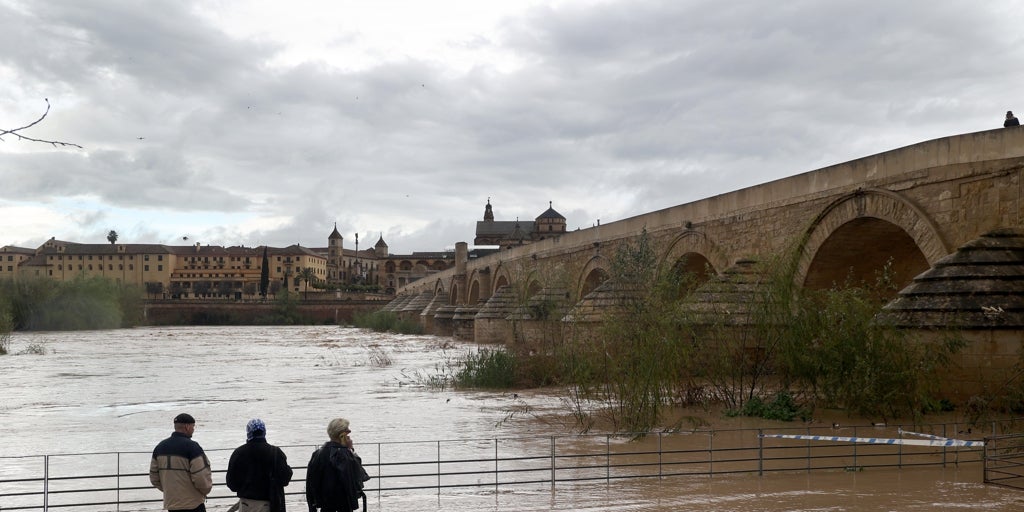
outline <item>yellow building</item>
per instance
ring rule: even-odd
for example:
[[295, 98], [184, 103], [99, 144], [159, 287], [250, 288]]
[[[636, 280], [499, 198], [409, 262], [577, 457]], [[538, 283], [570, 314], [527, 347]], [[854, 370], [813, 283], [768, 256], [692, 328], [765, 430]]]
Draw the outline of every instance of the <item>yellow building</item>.
[[415, 252], [410, 255], [390, 255], [382, 236], [372, 248], [358, 250], [358, 234], [355, 249], [345, 249], [342, 238], [336, 227], [328, 238], [328, 247], [310, 249], [296, 244], [284, 248], [201, 245], [173, 246], [158, 244], [86, 244], [50, 239], [36, 249], [7, 246], [0, 248], [0, 279], [21, 279], [39, 276], [65, 282], [79, 276], [108, 278], [118, 283], [141, 286], [149, 298], [216, 299], [248, 299], [258, 297], [265, 251], [268, 271], [268, 295], [275, 295], [285, 288], [295, 292], [350, 289], [357, 286], [360, 290], [393, 293], [394, 289], [438, 271], [454, 266], [451, 252]]

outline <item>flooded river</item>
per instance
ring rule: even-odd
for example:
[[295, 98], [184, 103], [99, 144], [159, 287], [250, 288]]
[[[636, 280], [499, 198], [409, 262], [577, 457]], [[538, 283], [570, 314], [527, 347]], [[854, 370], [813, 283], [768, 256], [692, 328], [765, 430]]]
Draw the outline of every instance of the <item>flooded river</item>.
[[[171, 419], [182, 411], [197, 417], [196, 440], [212, 453], [215, 466], [244, 440], [244, 425], [249, 418], [260, 417], [268, 424], [268, 439], [274, 444], [303, 447], [288, 458], [293, 466], [303, 466], [308, 447], [324, 442], [326, 421], [339, 415], [350, 419], [356, 444], [462, 439], [529, 438], [572, 433], [563, 422], [549, 420], [560, 412], [560, 398], [546, 392], [456, 392], [423, 385], [430, 376], [447, 370], [446, 362], [473, 346], [434, 336], [399, 336], [331, 326], [295, 327], [185, 327], [76, 332], [16, 333], [12, 340], [12, 353], [40, 347], [46, 354], [0, 356], [0, 423], [0, 462], [12, 457], [97, 452], [147, 452], [172, 430]], [[1024, 493], [982, 484], [980, 464], [920, 469], [871, 469], [861, 472], [776, 473], [763, 476], [676, 477], [664, 479], [633, 479], [558, 485], [556, 489], [515, 489], [438, 492], [397, 496], [370, 496], [370, 510], [387, 511], [493, 510], [500, 511], [567, 510], [609, 511], [730, 510], [740, 511], [831, 510], [1024, 510]], [[226, 510], [228, 501], [213, 502], [210, 511]], [[510, 410], [530, 411], [509, 417]], [[305, 507], [294, 498], [293, 510]]]

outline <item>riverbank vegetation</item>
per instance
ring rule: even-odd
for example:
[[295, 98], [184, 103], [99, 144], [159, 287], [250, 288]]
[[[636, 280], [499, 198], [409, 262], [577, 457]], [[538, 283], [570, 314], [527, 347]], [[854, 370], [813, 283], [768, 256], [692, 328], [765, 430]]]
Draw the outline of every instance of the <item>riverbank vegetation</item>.
[[63, 330], [120, 328], [138, 325], [142, 319], [142, 291], [136, 287], [120, 285], [109, 279], [83, 276], [69, 281], [61, 282], [43, 278], [25, 278], [17, 280], [0, 280], [0, 332], [6, 327], [8, 335], [11, 330]]
[[10, 349], [10, 337], [13, 330], [13, 320], [11, 315], [2, 299], [0, 299], [0, 355], [7, 355]]
[[911, 339], [907, 333], [876, 320], [876, 315], [895, 292], [887, 268], [879, 269], [873, 282], [843, 282], [821, 291], [795, 286], [796, 249], [768, 260], [743, 262], [741, 271], [714, 275], [705, 283], [681, 265], [660, 268], [656, 255], [661, 253], [645, 235], [622, 246], [611, 256], [609, 278], [601, 285], [603, 309], [599, 321], [580, 321], [585, 315], [568, 312], [577, 322], [563, 322], [560, 314], [549, 321], [564, 327], [547, 330], [557, 338], [519, 347], [478, 351], [463, 356], [454, 386], [506, 387], [556, 384], [566, 388], [565, 401], [583, 431], [599, 423], [621, 431], [645, 431], [664, 426], [672, 410], [679, 407], [724, 407], [730, 415], [749, 415], [781, 420], [810, 419], [817, 409], [841, 409], [852, 415], [879, 419], [914, 418], [949, 407], [935, 386], [964, 342], [954, 331], [933, 341]]
[[373, 312], [357, 313], [353, 314], [352, 324], [354, 327], [370, 329], [376, 332], [390, 332], [398, 334], [423, 334], [424, 330], [422, 326], [417, 321], [402, 319], [396, 313], [387, 311], [371, 311]]

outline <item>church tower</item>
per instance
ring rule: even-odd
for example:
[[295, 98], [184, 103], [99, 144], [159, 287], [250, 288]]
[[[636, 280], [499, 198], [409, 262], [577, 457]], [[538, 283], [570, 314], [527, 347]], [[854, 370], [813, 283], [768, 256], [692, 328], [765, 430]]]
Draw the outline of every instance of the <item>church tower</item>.
[[328, 239], [328, 281], [335, 282], [341, 280], [341, 272], [343, 268], [343, 237], [338, 231], [335, 222], [334, 229]]
[[386, 258], [389, 253], [389, 247], [383, 239], [382, 232], [379, 239], [374, 246], [374, 250], [376, 257], [381, 258]]
[[535, 219], [535, 234], [541, 238], [551, 235], [561, 234], [566, 232], [566, 218], [553, 209], [549, 200], [549, 208]]

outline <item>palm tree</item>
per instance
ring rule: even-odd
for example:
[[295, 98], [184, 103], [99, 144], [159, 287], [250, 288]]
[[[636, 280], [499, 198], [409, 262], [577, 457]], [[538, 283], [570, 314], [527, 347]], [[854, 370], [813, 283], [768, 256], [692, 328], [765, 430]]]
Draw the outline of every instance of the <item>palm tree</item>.
[[301, 270], [298, 274], [297, 278], [303, 280], [305, 283], [305, 296], [304, 298], [308, 299], [308, 290], [310, 282], [315, 282], [316, 278], [313, 268], [307, 267]]
[[118, 238], [118, 233], [114, 230], [110, 230], [106, 238], [112, 245], [116, 242]]

